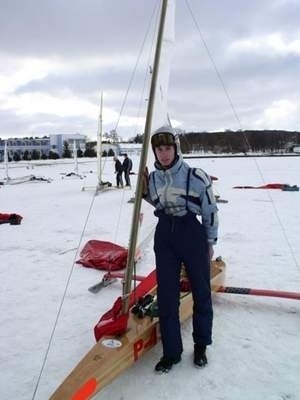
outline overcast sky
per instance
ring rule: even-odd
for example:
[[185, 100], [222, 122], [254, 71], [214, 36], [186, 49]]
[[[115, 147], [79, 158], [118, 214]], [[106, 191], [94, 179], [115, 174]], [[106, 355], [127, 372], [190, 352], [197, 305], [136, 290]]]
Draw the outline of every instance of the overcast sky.
[[[143, 88], [148, 88], [150, 57], [158, 0], [0, 0], [0, 137], [41, 136], [53, 133], [80, 133], [96, 138], [100, 91], [104, 91], [104, 109], [103, 116], [104, 132], [117, 127], [120, 135], [125, 139], [143, 131], [144, 115], [148, 95]], [[173, 124], [184, 130], [212, 131], [222, 129], [275, 129], [300, 130], [300, 0], [177, 0], [176, 19], [176, 41], [169, 90], [169, 111]], [[132, 78], [132, 82], [123, 108], [123, 101]], [[140, 55], [139, 62], [133, 77], [133, 71]]]

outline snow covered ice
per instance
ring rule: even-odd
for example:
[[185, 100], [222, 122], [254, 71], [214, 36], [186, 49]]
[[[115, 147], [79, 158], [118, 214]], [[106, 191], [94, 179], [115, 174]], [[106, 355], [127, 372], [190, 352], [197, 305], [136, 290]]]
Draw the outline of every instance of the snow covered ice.
[[[132, 204], [126, 202], [134, 195], [136, 176], [132, 176], [133, 188], [129, 190], [113, 190], [94, 196], [94, 190], [81, 191], [82, 186], [96, 186], [96, 161], [92, 159], [79, 159], [79, 172], [85, 179], [75, 177], [65, 178], [62, 174], [73, 170], [73, 162], [49, 161], [29, 163], [10, 163], [10, 178], [32, 174], [54, 179], [51, 183], [31, 182], [0, 187], [0, 213], [19, 213], [24, 217], [20, 226], [0, 225], [1, 322], [0, 343], [0, 400], [30, 400], [46, 400], [85, 354], [94, 344], [93, 328], [102, 314], [109, 309], [121, 292], [121, 282], [114, 283], [94, 296], [87, 288], [100, 280], [104, 273], [75, 264], [83, 245], [90, 239], [108, 240], [127, 247], [131, 220]], [[168, 375], [158, 376], [152, 371], [161, 355], [161, 344], [157, 345], [129, 369], [96, 395], [94, 399], [141, 400], [160, 399], [261, 400], [300, 400], [300, 303], [293, 300], [224, 294], [214, 294], [214, 343], [208, 350], [209, 365], [203, 370], [194, 369], [192, 362], [192, 329], [190, 320], [182, 325], [184, 345], [183, 359]], [[221, 255], [227, 264], [226, 285], [244, 287], [292, 291], [300, 291], [300, 234], [300, 192], [284, 192], [280, 190], [233, 190], [234, 185], [260, 185], [266, 183], [279, 182], [299, 185], [300, 157], [265, 158], [219, 158], [186, 160], [192, 166], [201, 168], [220, 179], [214, 183], [215, 193], [228, 200], [228, 204], [219, 204], [220, 231], [218, 244], [215, 249], [215, 256]], [[152, 269], [154, 261], [151, 243], [137, 269], [139, 273], [144, 274]], [[115, 184], [112, 159], [108, 159], [104, 170], [103, 181], [109, 180]], [[152, 224], [155, 219], [150, 212], [143, 224]], [[4, 178], [4, 166], [0, 164], [0, 180]], [[134, 170], [137, 171], [138, 160], [133, 158]], [[35, 165], [28, 173], [28, 165]]]

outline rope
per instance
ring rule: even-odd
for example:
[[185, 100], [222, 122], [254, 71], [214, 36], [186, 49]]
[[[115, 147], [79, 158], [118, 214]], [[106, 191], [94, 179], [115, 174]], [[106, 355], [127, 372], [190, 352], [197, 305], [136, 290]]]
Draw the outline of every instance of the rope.
[[[124, 98], [118, 119], [115, 128], [117, 130], [124, 108], [128, 95], [130, 89], [139, 63], [140, 58], [145, 46], [146, 38], [148, 37], [150, 29], [155, 14], [156, 12], [156, 25], [158, 25], [159, 2], [158, 0], [155, 6], [151, 15], [149, 23], [139, 52], [133, 72], [131, 76], [129, 84], [126, 92]], [[153, 30], [152, 38], [151, 42], [152, 44], [149, 51], [148, 57], [148, 61], [145, 72], [144, 77], [143, 86], [139, 103], [137, 118], [139, 118], [141, 112], [147, 79], [148, 71], [148, 66], [150, 65], [150, 61], [151, 55], [153, 51], [155, 40], [155, 30]], [[116, 243], [117, 239], [118, 233], [120, 229], [121, 217], [124, 204], [124, 197], [125, 193], [124, 189], [121, 197], [119, 211], [116, 223], [115, 231], [114, 236], [114, 240]], [[136, 301], [136, 279], [134, 279], [133, 287], [134, 299], [134, 304]], [[136, 262], [134, 264], [133, 275], [135, 278], [136, 274]], [[138, 125], [136, 124], [134, 131], [136, 135]]]
[[63, 294], [58, 310], [52, 331], [50, 337], [46, 351], [43, 360], [42, 365], [33, 394], [32, 399], [33, 400], [35, 399], [36, 395], [40, 382], [46, 363], [49, 353], [53, 340], [57, 325], [62, 310], [66, 295], [70, 282], [74, 270], [74, 266], [83, 237], [90, 215], [93, 205], [95, 198], [95, 194], [94, 194], [90, 205], [83, 229], [81, 233], [79, 241], [71, 269], [70, 270], [64, 290]]
[[[142, 43], [135, 65], [133, 72], [131, 76], [129, 84], [126, 92], [115, 128], [116, 131], [122, 115], [127, 98], [130, 89], [136, 72], [139, 61], [145, 45], [146, 39], [149, 33], [152, 22], [155, 12], [155, 10], [157, 14], [158, 6], [159, 2], [157, 2], [155, 6], [151, 15], [149, 23], [145, 34]], [[119, 230], [121, 218], [121, 215], [124, 203], [124, 189], [122, 195], [120, 202], [119, 212], [117, 220], [116, 225], [114, 236], [114, 241], [117, 242], [117, 237]], [[144, 82], [139, 105], [138, 116], [139, 117], [142, 105], [143, 94], [145, 91], [146, 82], [147, 78], [147, 72], [146, 70], [145, 75]], [[155, 36], [153, 32], [152, 43], [152, 49], [153, 49], [154, 38]], [[151, 50], [150, 50], [148, 58], [148, 64], [149, 62], [152, 50]], [[137, 127], [136, 125], [135, 132], [136, 132]], [[147, 70], [149, 66], [147, 64]]]
[[[232, 100], [220, 72], [219, 71], [212, 55], [202, 33], [198, 23], [189, 4], [188, 0], [184, 0], [193, 20], [205, 49], [209, 58], [211, 62], [222, 87], [231, 109], [236, 120], [241, 130], [241, 133], [245, 143], [250, 151], [252, 150], [250, 143], [246, 135], [243, 131], [244, 130], [242, 124]], [[295, 253], [288, 238], [283, 222], [282, 222], [277, 209], [271, 195], [269, 191], [267, 191], [267, 195], [272, 205], [274, 212], [276, 218], [278, 222], [283, 235], [288, 247], [293, 260], [297, 269], [300, 271], [300, 267], [297, 260]], [[265, 179], [262, 171], [255, 157], [253, 160], [257, 170], [260, 176], [262, 183], [265, 184]]]
[[[152, 39], [151, 42], [152, 44], [150, 50], [149, 49], [148, 61], [146, 65], [146, 70], [144, 76], [143, 89], [142, 87], [141, 95], [138, 108], [137, 119], [141, 116], [140, 115], [142, 107], [143, 100], [145, 97], [145, 91], [148, 73], [148, 67], [150, 76], [152, 74], [151, 61], [151, 55], [152, 55], [154, 51], [155, 39], [155, 31], [157, 30], [157, 26], [153, 31]], [[136, 137], [138, 126], [138, 124], [136, 124], [134, 130], [134, 134]], [[156, 25], [158, 26], [158, 20], [159, 22], [158, 13], [159, 9], [157, 6], [157, 14], [156, 21], [157, 21]], [[153, 17], [154, 11], [151, 18], [152, 19]], [[159, 4], [158, 2], [157, 5]]]
[[118, 126], [126, 103], [128, 94], [135, 76], [138, 64], [141, 57], [150, 28], [155, 11], [157, 7], [158, 1], [154, 8], [145, 34], [141, 45], [137, 59], [127, 88], [122, 104], [121, 108], [116, 125], [115, 126], [115, 131], [117, 131]]
[[216, 74], [219, 80], [231, 108], [235, 118], [237, 120], [238, 124], [240, 127], [240, 129], [242, 129], [242, 125], [239, 117], [237, 112], [236, 112], [235, 108], [228, 91], [226, 87], [222, 77], [219, 71], [212, 55], [201, 31], [198, 23], [197, 22], [190, 6], [188, 0], [185, 0], [187, 7], [190, 12], [191, 16], [198, 31], [202, 42], [204, 46], [208, 56], [212, 64]]

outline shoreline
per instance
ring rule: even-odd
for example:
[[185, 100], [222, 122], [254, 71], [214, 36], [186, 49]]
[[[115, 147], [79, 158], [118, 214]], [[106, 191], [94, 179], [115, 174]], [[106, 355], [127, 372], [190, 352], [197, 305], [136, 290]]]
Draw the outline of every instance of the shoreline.
[[269, 157], [273, 157], [271, 158], [278, 157], [300, 157], [300, 154], [246, 154], [248, 155], [242, 154], [236, 154], [238, 155], [230, 154], [223, 154], [217, 155], [219, 154], [207, 155], [201, 155], [199, 154], [197, 155], [183, 154], [183, 159], [204, 158], [248, 158]]

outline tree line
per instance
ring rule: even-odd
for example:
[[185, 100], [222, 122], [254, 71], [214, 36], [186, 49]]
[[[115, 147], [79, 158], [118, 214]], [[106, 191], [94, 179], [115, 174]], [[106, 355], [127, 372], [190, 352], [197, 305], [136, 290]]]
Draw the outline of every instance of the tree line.
[[[178, 133], [182, 153], [201, 152], [226, 153], [269, 152], [274, 153], [279, 152], [287, 152], [292, 151], [292, 147], [296, 145], [300, 145], [300, 132], [295, 131], [273, 130], [243, 130], [236, 131], [226, 130], [227, 131], [211, 132], [187, 132], [185, 133], [180, 132]], [[143, 143], [143, 134], [138, 134], [128, 141], [132, 143]]]
[[[293, 147], [300, 145], [300, 132], [296, 131], [272, 130], [243, 130], [235, 131], [228, 130], [217, 132], [192, 132], [182, 133], [182, 131], [178, 134], [182, 153], [202, 152], [223, 153], [241, 153], [258, 152], [279, 153], [292, 151]], [[31, 151], [25, 150], [21, 157], [20, 152], [14, 152], [14, 154], [9, 156], [9, 161], [48, 159], [56, 159], [60, 156], [54, 151], [50, 150], [48, 155], [36, 150]], [[85, 150], [77, 149], [77, 157], [96, 157], [96, 141], [88, 141], [85, 146]], [[72, 158], [72, 153], [69, 147], [69, 143], [65, 140], [63, 151], [62, 158]], [[144, 134], [138, 134], [127, 142], [131, 143], [143, 143]], [[102, 156], [115, 156], [114, 151], [111, 149], [102, 151]]]
[[[78, 158], [85, 157], [97, 157], [96, 147], [97, 143], [96, 141], [89, 141], [91, 142], [86, 142], [85, 146], [85, 150], [83, 152], [80, 148], [78, 149], [77, 150], [77, 156]], [[71, 158], [74, 156], [73, 155], [69, 147], [69, 143], [65, 140], [62, 156], [62, 158]], [[103, 157], [110, 156], [114, 156], [115, 152], [111, 149], [107, 150], [109, 151], [104, 150], [102, 151], [102, 155]], [[59, 158], [58, 154], [50, 151], [49, 154], [49, 158]], [[50, 153], [54, 153], [55, 154], [50, 154]]]
[[269, 130], [265, 130], [259, 131], [255, 130], [235, 131], [225, 130], [227, 131], [213, 132], [191, 132], [179, 135], [181, 149], [183, 153], [200, 152], [227, 153], [269, 152], [272, 153], [292, 151], [293, 146], [300, 144], [300, 132], [295, 131]]

